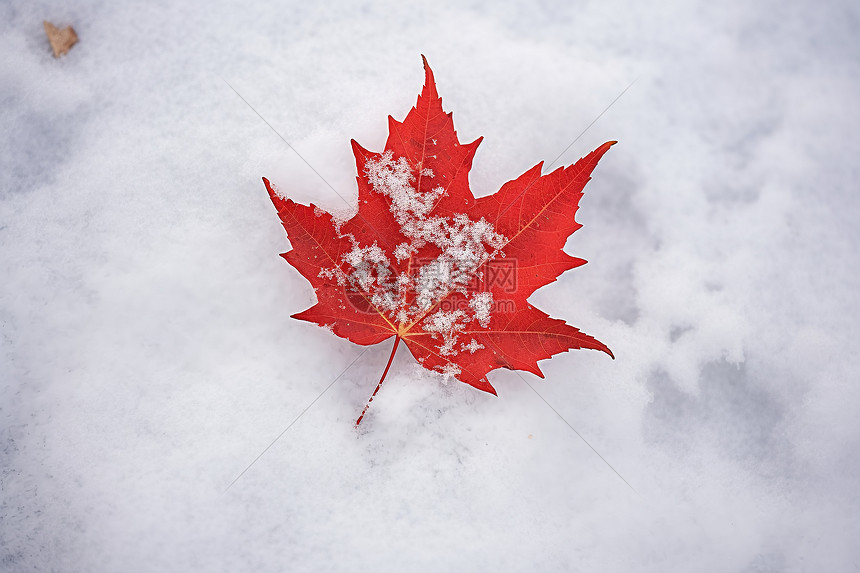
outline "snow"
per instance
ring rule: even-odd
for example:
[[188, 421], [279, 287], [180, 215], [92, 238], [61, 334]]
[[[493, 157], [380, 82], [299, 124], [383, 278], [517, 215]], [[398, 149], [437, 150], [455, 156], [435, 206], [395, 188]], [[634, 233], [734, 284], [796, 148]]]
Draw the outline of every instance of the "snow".
[[485, 346], [479, 343], [476, 339], [472, 338], [468, 344], [461, 344], [461, 350], [467, 351], [471, 354], [473, 354], [478, 350], [485, 348]]
[[458, 365], [451, 362], [449, 362], [440, 367], [435, 367], [441, 372], [442, 378], [442, 383], [446, 385], [449, 381], [456, 380], [457, 376], [461, 373], [461, 369]]
[[488, 327], [491, 317], [491, 313], [493, 302], [493, 295], [489, 292], [478, 292], [471, 296], [468, 303], [474, 312], [474, 319], [477, 320], [481, 327], [484, 328]]
[[[0, 566], [1, 571], [819, 571], [851, 571], [859, 567], [860, 410], [858, 172], [858, 9], [853, 2], [542, 3], [472, 2], [322, 4], [274, 2], [194, 4], [86, 1], [69, 5], [36, 0], [0, 4]], [[500, 371], [489, 375], [499, 398], [429, 373], [401, 349], [358, 434], [352, 425], [384, 368], [391, 344], [363, 348], [289, 317], [313, 304], [313, 289], [279, 257], [288, 244], [260, 177], [298, 202], [347, 213], [356, 196], [350, 137], [377, 151], [385, 141], [388, 113], [401, 120], [422, 88], [421, 52], [427, 56], [462, 141], [484, 136], [469, 179], [478, 194], [488, 194], [541, 160], [552, 161], [635, 79], [630, 89], [579, 138], [557, 164], [568, 164], [606, 140], [618, 140], [588, 184], [568, 251], [590, 261], [534, 294], [530, 302], [607, 343], [617, 357], [577, 350], [540, 363], [546, 379]], [[52, 58], [41, 24], [73, 25], [81, 41], [59, 60]], [[637, 490], [638, 496], [523, 382], [527, 381]], [[229, 81], [318, 173], [309, 168], [221, 79]], [[334, 380], [334, 384], [227, 490], [232, 481]]]

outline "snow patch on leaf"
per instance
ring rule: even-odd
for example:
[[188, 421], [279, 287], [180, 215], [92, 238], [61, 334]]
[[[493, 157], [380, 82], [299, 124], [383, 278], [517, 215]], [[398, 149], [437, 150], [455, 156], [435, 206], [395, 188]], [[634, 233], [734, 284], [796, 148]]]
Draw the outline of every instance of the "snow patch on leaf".
[[486, 347], [479, 343], [476, 339], [472, 338], [468, 344], [461, 344], [461, 350], [466, 351], [473, 355], [477, 350], [483, 349]]
[[[395, 157], [389, 149], [375, 159], [368, 159], [365, 164], [364, 173], [373, 191], [388, 198], [392, 215], [406, 241], [395, 245], [392, 254], [398, 264], [413, 257], [421, 249], [429, 245], [435, 246], [438, 254], [411, 274], [397, 271], [385, 251], [375, 241], [371, 246], [362, 245], [351, 235], [346, 235], [352, 243], [352, 250], [342, 256], [343, 266], [321, 269], [319, 277], [337, 281], [340, 286], [348, 285], [364, 295], [378, 309], [399, 324], [420, 323], [417, 328], [431, 334], [438, 343], [436, 349], [442, 357], [458, 355], [459, 335], [468, 323], [474, 320], [484, 329], [489, 323], [493, 295], [488, 292], [471, 293], [466, 287], [478, 273], [479, 267], [492, 257], [503, 255], [502, 249], [509, 239], [495, 230], [494, 225], [483, 218], [476, 221], [461, 212], [446, 217], [430, 214], [446, 191], [441, 185], [423, 193], [416, 186], [415, 170], [405, 157]], [[456, 291], [466, 298], [466, 307], [453, 311], [438, 310], [429, 315], [440, 301]], [[420, 171], [421, 176], [431, 178], [435, 176], [431, 169], [423, 167]]]
[[441, 374], [443, 379], [443, 383], [447, 384], [451, 378], [456, 379], [460, 375], [462, 371], [460, 367], [452, 362], [449, 362], [442, 366], [438, 366], [434, 369]]
[[489, 292], [480, 292], [474, 294], [469, 301], [469, 306], [473, 309], [475, 318], [479, 323], [482, 328], [486, 328], [489, 324], [491, 316], [491, 312], [493, 300], [493, 295]]

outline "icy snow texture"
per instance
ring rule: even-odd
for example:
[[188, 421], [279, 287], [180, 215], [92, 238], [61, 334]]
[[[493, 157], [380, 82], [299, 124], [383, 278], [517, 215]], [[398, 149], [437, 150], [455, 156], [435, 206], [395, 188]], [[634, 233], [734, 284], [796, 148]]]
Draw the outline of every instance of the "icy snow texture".
[[[0, 2], [0, 569], [4, 571], [686, 571], [848, 571], [858, 569], [860, 444], [858, 193], [858, 15], [856, 2], [543, 3], [289, 4], [249, 0], [235, 5], [79, 1], [74, 3]], [[402, 119], [421, 87], [420, 52], [427, 54], [462, 141], [485, 135], [471, 175], [472, 187], [487, 194], [540, 159], [551, 160], [635, 77], [639, 80], [563, 157], [568, 163], [608, 139], [619, 139], [586, 189], [570, 251], [591, 261], [533, 296], [535, 304], [601, 338], [618, 356], [573, 351], [540, 364], [548, 380], [523, 376], [642, 493], [636, 497], [513, 372], [492, 373], [499, 399], [454, 383], [444, 386], [401, 352], [357, 437], [351, 427], [388, 358], [388, 344], [370, 349], [226, 494], [224, 489], [363, 349], [288, 317], [312, 302], [311, 288], [275, 254], [285, 250], [284, 234], [259, 178], [265, 174], [295, 199], [331, 210], [350, 210], [217, 76], [227, 79], [347, 200], [356, 201], [350, 137], [375, 150], [385, 143], [387, 113]], [[40, 22], [73, 25], [82, 40], [62, 60], [52, 58]]]

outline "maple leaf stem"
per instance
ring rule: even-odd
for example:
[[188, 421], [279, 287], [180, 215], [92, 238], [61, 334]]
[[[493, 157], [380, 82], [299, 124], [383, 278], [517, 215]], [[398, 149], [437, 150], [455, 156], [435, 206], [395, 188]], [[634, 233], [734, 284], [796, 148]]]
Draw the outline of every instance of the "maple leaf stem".
[[386, 366], [380, 380], [360, 415], [355, 423], [355, 427], [357, 428], [361, 422], [371, 403], [378, 392], [390, 368], [392, 363], [401, 338], [400, 336], [395, 336], [395, 342]]

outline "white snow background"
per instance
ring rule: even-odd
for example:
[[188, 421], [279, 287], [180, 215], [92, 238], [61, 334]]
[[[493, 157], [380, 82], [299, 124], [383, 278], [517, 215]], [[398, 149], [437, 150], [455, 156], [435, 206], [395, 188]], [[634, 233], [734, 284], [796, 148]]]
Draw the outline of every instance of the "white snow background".
[[[854, 2], [547, 2], [301, 3], [259, 1], [195, 3], [11, 1], [0, 4], [0, 571], [182, 572], [199, 571], [854, 571], [860, 569], [860, 456], [858, 192], [860, 69], [860, 11]], [[265, 176], [298, 201], [344, 211], [345, 204], [222, 80], [227, 81], [349, 201], [356, 198], [350, 138], [377, 152], [385, 143], [388, 113], [402, 120], [424, 84], [420, 53], [426, 54], [462, 141], [484, 136], [470, 179], [477, 195], [490, 193], [540, 160], [551, 161], [630, 84], [636, 82], [563, 156], [566, 165], [610, 138], [620, 141], [600, 162], [576, 217], [585, 226], [568, 241], [568, 252], [590, 261], [532, 296], [532, 303], [608, 343], [618, 358], [577, 350], [541, 363], [547, 380], [522, 375], [639, 493], [634, 493], [514, 372], [491, 373], [499, 398], [426, 374], [403, 348], [359, 432], [352, 425], [383, 369], [391, 343], [366, 350], [289, 316], [313, 303], [311, 286], [278, 256], [289, 244], [260, 179]], [[61, 60], [52, 58], [41, 20], [74, 26], [81, 41]], [[227, 491], [227, 486], [345, 369], [343, 376]]]

